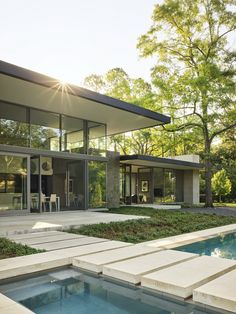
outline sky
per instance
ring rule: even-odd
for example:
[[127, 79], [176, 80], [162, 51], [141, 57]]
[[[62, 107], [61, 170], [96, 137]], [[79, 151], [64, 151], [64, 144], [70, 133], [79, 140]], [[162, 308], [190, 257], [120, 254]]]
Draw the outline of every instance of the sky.
[[84, 78], [91, 74], [104, 74], [110, 69], [117, 67], [123, 68], [133, 78], [141, 77], [149, 81], [152, 61], [140, 58], [136, 47], [138, 37], [146, 32], [151, 25], [151, 17], [154, 6], [158, 1], [150, 0], [0, 0], [1, 13], [0, 26], [0, 59], [53, 77], [69, 83], [73, 83], [82, 86]]

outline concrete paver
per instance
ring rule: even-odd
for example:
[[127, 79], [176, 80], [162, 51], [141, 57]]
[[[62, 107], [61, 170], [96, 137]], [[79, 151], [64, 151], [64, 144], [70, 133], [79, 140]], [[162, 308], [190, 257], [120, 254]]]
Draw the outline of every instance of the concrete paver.
[[108, 241], [107, 239], [92, 237], [87, 237], [83, 236], [85, 237], [79, 237], [79, 238], [61, 241], [57, 241], [45, 243], [35, 244], [31, 244], [30, 247], [37, 249], [43, 249], [47, 251], [59, 250], [65, 248], [75, 247], [83, 245], [90, 245], [88, 244], [103, 242]]
[[141, 281], [141, 285], [144, 287], [150, 288], [158, 291], [168, 293], [185, 299], [191, 296], [194, 289], [224, 274], [236, 268], [236, 261], [221, 258], [217, 258], [208, 256], [201, 256], [194, 259], [180, 263], [171, 267], [158, 271], [150, 273], [142, 277]]
[[21, 243], [21, 244], [30, 246], [40, 244], [44, 244], [52, 242], [58, 242], [68, 240], [77, 239], [85, 237], [86, 236], [74, 234], [71, 233], [61, 232], [58, 234], [52, 235], [48, 235], [44, 237], [40, 236], [31, 238], [30, 234], [27, 236], [30, 238], [26, 239], [14, 239], [13, 241], [17, 243]]
[[0, 294], [0, 313], [3, 314], [8, 314], [12, 313], [17, 314], [32, 314], [34, 313], [30, 310], [22, 306], [21, 304], [17, 303], [9, 298], [2, 294]]
[[206, 284], [201, 286], [193, 291], [193, 300], [202, 304], [222, 309], [236, 313], [236, 270], [234, 270]]
[[199, 255], [190, 253], [169, 250], [160, 251], [155, 253], [142, 256], [104, 266], [103, 269], [103, 275], [107, 276], [128, 282], [134, 284], [138, 284], [141, 280], [141, 276], [154, 271], [159, 270], [178, 263], [197, 257]]
[[107, 242], [93, 243], [93, 244], [75, 247], [58, 250], [42, 253], [34, 254], [26, 256], [22, 256], [13, 258], [9, 258], [0, 260], [0, 280], [13, 277], [32, 273], [44, 270], [72, 264], [72, 259], [77, 256], [86, 255], [92, 253], [109, 250], [121, 247], [128, 246], [131, 244], [118, 241], [105, 241]]
[[121, 221], [134, 220], [142, 218], [147, 219], [147, 216], [141, 216], [129, 215], [115, 214], [104, 212], [95, 212], [79, 210], [70, 212], [69, 211], [63, 212], [44, 213], [40, 214], [31, 214], [16, 216], [1, 216], [0, 223], [0, 236], [5, 236], [18, 233], [23, 233], [41, 231], [60, 230], [64, 230], [73, 227], [78, 227], [82, 225], [101, 223], [101, 222], [106, 223], [114, 221]]
[[156, 248], [147, 247], [139, 245], [133, 245], [131, 246], [112, 250], [108, 252], [101, 252], [84, 256], [78, 257], [74, 259], [73, 260], [73, 265], [86, 270], [92, 271], [97, 273], [101, 273], [103, 269], [103, 266], [109, 264], [120, 261], [127, 260], [134, 257], [147, 255], [148, 254], [153, 253], [156, 251], [160, 251], [158, 250], [160, 249]]

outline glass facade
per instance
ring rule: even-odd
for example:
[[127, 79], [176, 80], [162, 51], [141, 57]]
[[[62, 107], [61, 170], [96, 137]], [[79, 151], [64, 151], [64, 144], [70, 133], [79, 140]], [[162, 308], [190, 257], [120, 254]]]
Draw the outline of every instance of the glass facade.
[[[27, 169], [27, 156], [25, 159], [17, 156], [0, 155], [0, 210], [17, 209], [29, 209], [33, 212], [79, 209], [84, 209], [88, 207], [103, 207], [106, 203], [106, 164], [99, 162], [86, 162], [85, 160], [67, 159], [42, 156], [35, 152], [35, 156], [29, 156], [30, 160], [30, 169]], [[102, 124], [64, 115], [8, 103], [0, 102], [0, 144], [27, 147], [43, 150], [102, 156], [106, 156], [106, 126]], [[29, 189], [27, 194], [27, 181]], [[88, 186], [85, 185], [88, 180]]]
[[64, 151], [76, 153], [85, 153], [84, 144], [84, 121], [80, 119], [64, 116], [62, 116], [62, 151]]
[[98, 155], [105, 156], [106, 152], [106, 128], [104, 124], [101, 124], [93, 122], [88, 122], [88, 139], [89, 137], [88, 151], [90, 155]]
[[27, 157], [23, 157], [12, 155], [0, 155], [0, 211], [11, 210], [20, 210], [27, 209]]
[[30, 130], [28, 121], [28, 117], [26, 108], [19, 106], [11, 104], [7, 104], [0, 102], [0, 144], [13, 145], [25, 147], [29, 146]]
[[[121, 175], [120, 184], [120, 199], [121, 203], [131, 204], [132, 203], [164, 203], [183, 202], [183, 180], [179, 180], [183, 177], [183, 171], [170, 169], [158, 168], [141, 167], [126, 165], [122, 165], [120, 171]], [[175, 183], [178, 179], [178, 185]]]
[[106, 207], [106, 163], [92, 161], [88, 163], [89, 177], [89, 207], [92, 208]]
[[30, 121], [31, 143], [31, 147], [34, 148], [50, 150], [55, 151], [60, 151], [60, 135], [59, 118], [59, 114], [50, 113], [38, 110], [32, 109], [30, 111]]
[[98, 156], [106, 156], [106, 126], [103, 124], [66, 116], [55, 113], [42, 111], [37, 109], [28, 108], [18, 105], [0, 102], [0, 144], [13, 145], [25, 147], [30, 147], [44, 150], [70, 152], [74, 153], [87, 154]]

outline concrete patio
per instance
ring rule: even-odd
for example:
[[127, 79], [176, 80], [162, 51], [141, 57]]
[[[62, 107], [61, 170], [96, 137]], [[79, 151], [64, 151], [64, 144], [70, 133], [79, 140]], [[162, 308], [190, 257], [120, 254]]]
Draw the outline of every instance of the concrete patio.
[[0, 217], [0, 236], [4, 236], [12, 234], [34, 232], [56, 230], [65, 230], [71, 227], [78, 227], [84, 225], [99, 223], [106, 223], [118, 221], [124, 221], [133, 219], [148, 218], [147, 216], [138, 216], [130, 215], [114, 214], [103, 212], [80, 211], [76, 212], [75, 211], [71, 212], [67, 211], [68, 212], [63, 212], [35, 214], [31, 214], [15, 216], [4, 216]]

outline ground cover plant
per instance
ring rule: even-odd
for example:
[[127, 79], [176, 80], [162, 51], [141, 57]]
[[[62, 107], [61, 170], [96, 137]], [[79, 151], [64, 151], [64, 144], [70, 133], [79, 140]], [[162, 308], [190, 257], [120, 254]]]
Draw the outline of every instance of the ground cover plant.
[[79, 234], [129, 242], [133, 243], [137, 243], [176, 235], [225, 225], [236, 223], [236, 217], [229, 217], [205, 214], [185, 212], [183, 211], [157, 210], [152, 208], [130, 207], [121, 207], [123, 208], [109, 210], [111, 213], [149, 216], [149, 219], [145, 219], [131, 220], [123, 222], [102, 223], [83, 226], [77, 229], [71, 229], [70, 232]]
[[8, 239], [4, 238], [0, 238], [0, 259], [2, 259], [19, 256], [34, 254], [42, 252], [44, 252], [43, 250], [39, 250], [32, 248], [28, 247], [27, 245], [23, 245], [18, 243], [16, 243]]

